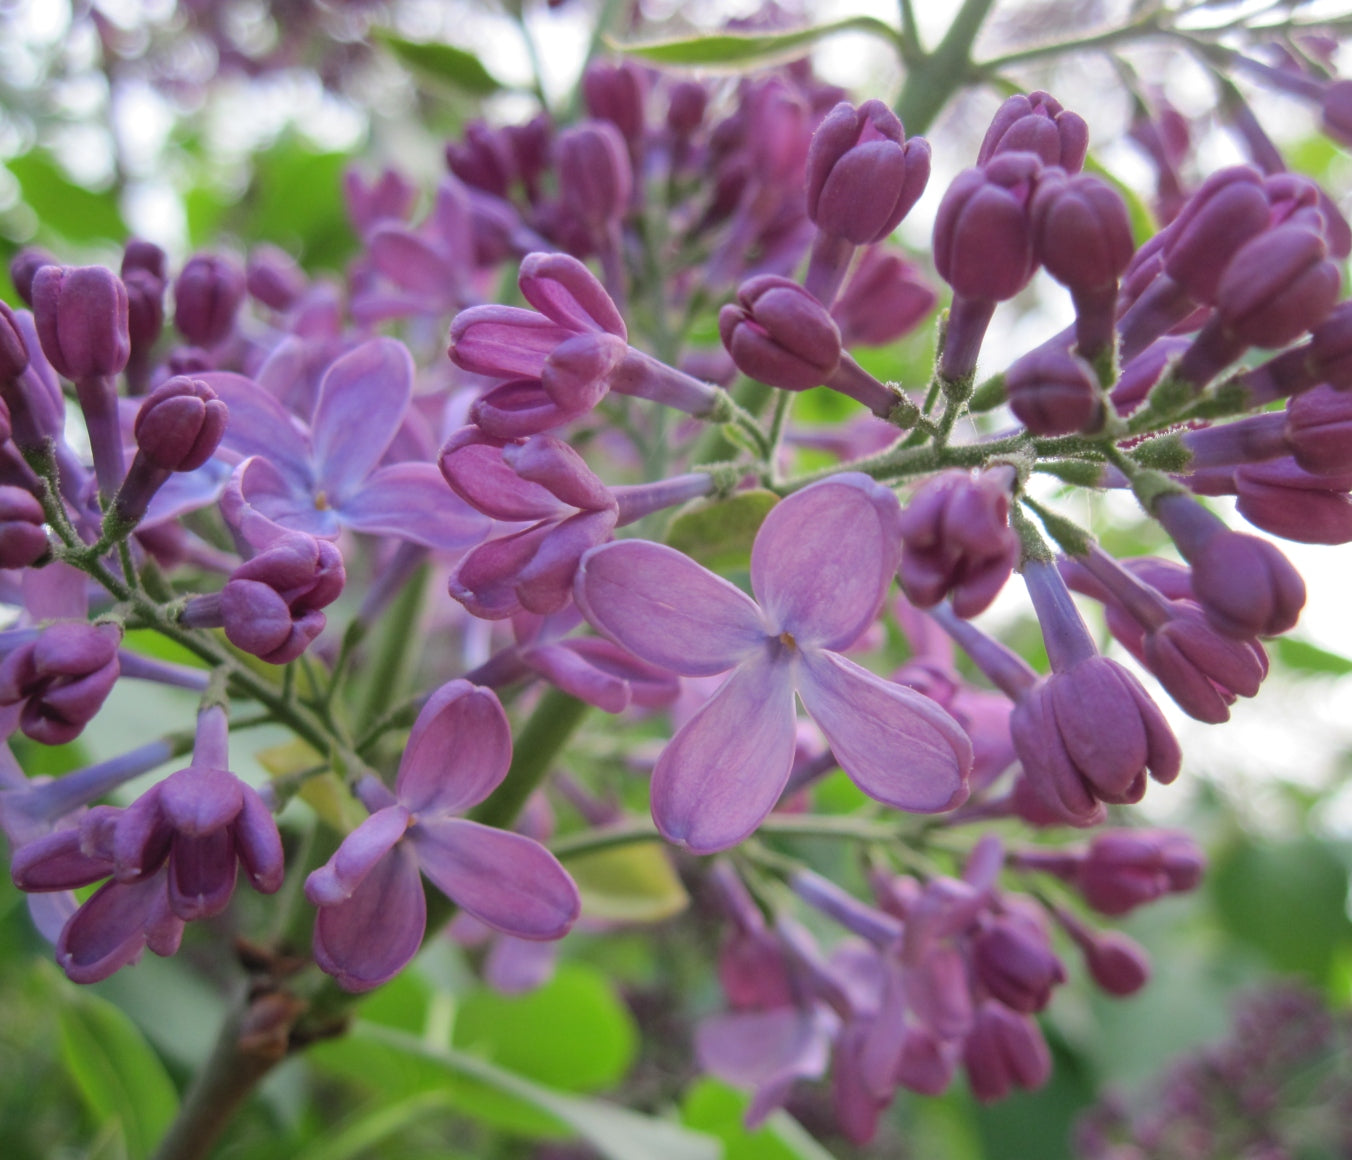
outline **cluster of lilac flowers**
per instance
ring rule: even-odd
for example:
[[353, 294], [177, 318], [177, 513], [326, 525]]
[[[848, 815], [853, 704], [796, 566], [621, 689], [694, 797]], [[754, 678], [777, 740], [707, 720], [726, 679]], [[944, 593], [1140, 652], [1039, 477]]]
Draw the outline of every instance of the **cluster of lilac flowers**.
[[[72, 980], [102, 979], [228, 906], [240, 870], [259, 893], [299, 874], [315, 916], [310, 956], [349, 992], [377, 987], [407, 966], [429, 930], [424, 878], [471, 918], [516, 939], [557, 940], [579, 918], [579, 893], [558, 857], [484, 808], [519, 792], [509, 708], [524, 729], [543, 686], [610, 714], [671, 712], [681, 721], [651, 761], [650, 810], [660, 835], [697, 856], [739, 850], [712, 865], [730, 923], [719, 970], [730, 1009], [699, 1029], [701, 1065], [754, 1090], [753, 1120], [829, 1069], [842, 1130], [865, 1143], [897, 1089], [941, 1093], [961, 1068], [983, 1101], [1044, 1083], [1051, 1059], [1034, 1016], [1068, 975], [1053, 938], [1076, 948], [1093, 983], [1113, 996], [1135, 993], [1150, 972], [1139, 946], [1089, 923], [1196, 885], [1203, 859], [1188, 835], [1117, 827], [1055, 845], [1055, 826], [1091, 827], [1181, 773], [1183, 754], [1153, 696], [1128, 666], [1101, 653], [1071, 590], [1100, 604], [1113, 635], [1189, 716], [1218, 724], [1268, 673], [1262, 640], [1292, 628], [1306, 599], [1303, 581], [1271, 541], [1233, 529], [1197, 497], [1232, 494], [1255, 527], [1297, 541], [1352, 540], [1352, 305], [1338, 300], [1351, 237], [1329, 198], [1306, 178], [1235, 165], [1182, 196], [1173, 220], [1138, 249], [1121, 195], [1084, 168], [1090, 128], [1045, 92], [1009, 98], [938, 206], [932, 264], [952, 291], [932, 383], [880, 381], [849, 350], [899, 339], [930, 314], [937, 296], [889, 239], [928, 185], [932, 150], [878, 100], [855, 106], [796, 66], [729, 91], [624, 64], [591, 67], [579, 124], [470, 125], [420, 221], [417, 191], [399, 173], [350, 177], [345, 192], [362, 248], [342, 284], [312, 279], [278, 251], [195, 254], [171, 277], [164, 252], [133, 240], [118, 273], [24, 250], [11, 270], [28, 310], [0, 304], [0, 583], [19, 617], [0, 638], [0, 708], [7, 734], [50, 745], [77, 738], [122, 676], [191, 688], [204, 698], [192, 741], [160, 742], [45, 784], [26, 781], [6, 750], [0, 819], [12, 844], [11, 868]], [[875, 804], [858, 822], [932, 866], [921, 874], [903, 857], [871, 868], [871, 904], [749, 838], [837, 766]], [[375, 651], [390, 613], [429, 564], [443, 575], [435, 653], [408, 700], [359, 717], [347, 681]], [[1096, 488], [1130, 488], [1182, 558], [1116, 560], [1029, 489], [1035, 471]], [[977, 383], [990, 320], [1043, 269], [1071, 293], [1075, 325]], [[322, 776], [368, 814], [320, 865], [292, 864], [273, 815], [308, 778]], [[259, 792], [228, 771], [229, 724], [249, 702], [293, 732], [314, 761]], [[748, 498], [769, 510], [716, 571], [661, 538], [673, 510], [717, 521]], [[1051, 669], [1043, 673], [973, 623], [1019, 571], [1040, 625]], [[820, 386], [860, 406], [829, 469], [808, 471], [797, 451], [824, 435], [792, 426], [795, 395]], [[123, 644], [135, 628], [153, 628], [193, 653], [197, 667], [150, 660]], [[957, 857], [932, 834], [996, 820], [1039, 841], [982, 835]], [[191, 749], [191, 761], [122, 807], [103, 799]], [[838, 944], [822, 950], [795, 915], [807, 907], [842, 928]], [[683, 346], [684, 321], [716, 316], [720, 346]], [[83, 416], [90, 455], [66, 441], [66, 395]], [[513, 267], [521, 303], [485, 302]], [[959, 675], [955, 644], [990, 682], [981, 688]], [[979, 417], [1007, 401], [1015, 426], [997, 430]]]

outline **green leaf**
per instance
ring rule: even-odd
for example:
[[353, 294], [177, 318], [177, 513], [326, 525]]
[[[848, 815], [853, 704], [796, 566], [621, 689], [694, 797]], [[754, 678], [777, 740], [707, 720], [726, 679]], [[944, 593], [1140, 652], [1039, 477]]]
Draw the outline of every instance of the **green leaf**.
[[447, 84], [475, 96], [489, 96], [507, 87], [493, 76], [473, 53], [450, 45], [412, 41], [381, 31], [377, 37], [401, 62], [426, 79]]
[[1304, 973], [1321, 987], [1329, 983], [1342, 944], [1352, 938], [1352, 924], [1347, 915], [1348, 870], [1329, 843], [1309, 835], [1282, 841], [1235, 840], [1218, 855], [1207, 878], [1214, 904], [1226, 929], [1239, 940], [1259, 950], [1275, 969]]
[[435, 1047], [400, 1033], [357, 1022], [350, 1037], [360, 1045], [363, 1041], [390, 1047], [432, 1063], [449, 1074], [474, 1081], [517, 1099], [560, 1121], [590, 1143], [608, 1160], [720, 1160], [722, 1150], [717, 1140], [672, 1122], [639, 1114], [602, 1101], [577, 1097], [554, 1091], [464, 1052]]
[[40, 150], [31, 150], [25, 154], [7, 161], [5, 165], [22, 188], [23, 199], [37, 212], [43, 227], [72, 242], [88, 242], [106, 239], [120, 242], [126, 237], [128, 230], [120, 212], [116, 190], [112, 188], [100, 191], [90, 190], [71, 180], [48, 153]]
[[[445, 1091], [427, 1091], [390, 1104], [380, 1101], [376, 1106], [348, 1118], [335, 1129], [312, 1143], [296, 1156], [294, 1160], [351, 1160], [405, 1129], [421, 1123], [429, 1117], [454, 1110], [454, 1103]], [[446, 1160], [460, 1160], [464, 1153], [438, 1153]]]
[[647, 923], [661, 921], [681, 912], [689, 904], [689, 897], [674, 869], [664, 846], [655, 841], [583, 853], [566, 859], [566, 865], [581, 893], [583, 915], [588, 917], [628, 923]]
[[665, 542], [710, 569], [724, 571], [748, 568], [752, 542], [764, 518], [778, 500], [769, 490], [754, 489], [737, 493], [727, 498], [700, 502], [678, 513], [668, 525]]
[[1085, 171], [1096, 175], [1113, 187], [1122, 198], [1127, 209], [1133, 240], [1138, 247], [1156, 233], [1158, 228], [1153, 214], [1138, 192], [1122, 181], [1100, 163], [1092, 156], [1087, 156], [1084, 165]]
[[830, 1154], [793, 1118], [781, 1110], [772, 1114], [763, 1126], [748, 1132], [743, 1122], [751, 1097], [711, 1078], [703, 1078], [691, 1086], [682, 1105], [682, 1122], [717, 1137], [724, 1145], [723, 1160], [831, 1160]]
[[563, 963], [549, 983], [528, 994], [510, 997], [483, 987], [466, 997], [457, 1011], [452, 1039], [454, 1047], [487, 1059], [523, 1077], [569, 1091], [596, 1091], [614, 1085], [622, 1079], [634, 1057], [638, 1035], [629, 1012], [600, 971], [580, 963]]
[[1266, 643], [1271, 648], [1282, 665], [1299, 673], [1319, 675], [1345, 675], [1352, 672], [1352, 659], [1333, 653], [1306, 641], [1285, 637], [1280, 637]]
[[318, 152], [298, 134], [288, 134], [254, 158], [254, 175], [242, 200], [230, 209], [216, 228], [230, 228], [254, 241], [272, 241], [298, 258], [308, 268], [339, 269], [357, 246], [342, 201], [341, 178], [350, 158], [342, 152]]
[[101, 1123], [115, 1120], [121, 1124], [128, 1155], [134, 1160], [148, 1155], [174, 1119], [178, 1104], [177, 1092], [157, 1054], [148, 1045], [136, 1026], [116, 1007], [93, 994], [64, 987], [58, 1018], [61, 1059], [95, 1121]]
[[884, 22], [872, 17], [858, 16], [815, 27], [788, 32], [757, 34], [719, 34], [661, 41], [622, 43], [607, 39], [608, 46], [615, 50], [663, 64], [702, 66], [731, 66], [761, 65], [798, 56], [817, 42], [842, 32], [861, 31], [877, 35], [893, 46], [897, 43], [898, 33]]

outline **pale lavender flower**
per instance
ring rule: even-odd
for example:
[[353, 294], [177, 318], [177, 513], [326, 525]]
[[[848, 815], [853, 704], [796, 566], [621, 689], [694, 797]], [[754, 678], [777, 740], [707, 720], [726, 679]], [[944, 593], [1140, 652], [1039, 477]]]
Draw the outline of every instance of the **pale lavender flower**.
[[580, 902], [575, 884], [550, 852], [528, 837], [454, 816], [483, 801], [503, 781], [511, 760], [511, 733], [505, 714], [493, 693], [457, 679], [439, 688], [426, 702], [415, 723], [401, 760], [393, 794], [373, 777], [364, 779], [357, 791], [373, 814], [346, 837], [330, 861], [307, 877], [306, 896], [319, 909], [314, 934], [315, 961], [350, 991], [366, 991], [397, 975], [419, 949], [426, 926], [426, 903], [419, 871], [460, 907], [495, 929], [524, 939], [546, 940], [562, 937], [579, 914]]
[[774, 508], [755, 538], [750, 581], [760, 603], [671, 548], [637, 539], [604, 545], [584, 555], [575, 584], [575, 599], [590, 623], [640, 658], [690, 677], [733, 671], [711, 699], [677, 732], [657, 762], [652, 783], [653, 816], [665, 836], [703, 854], [731, 846], [750, 834], [773, 807], [789, 778], [795, 747], [795, 688], [843, 767], [869, 796], [902, 809], [936, 813], [953, 807], [965, 797], [972, 756], [970, 741], [958, 725], [931, 700], [869, 672], [841, 655], [874, 621], [898, 562], [900, 510], [894, 495], [864, 475], [841, 474], [797, 492]]

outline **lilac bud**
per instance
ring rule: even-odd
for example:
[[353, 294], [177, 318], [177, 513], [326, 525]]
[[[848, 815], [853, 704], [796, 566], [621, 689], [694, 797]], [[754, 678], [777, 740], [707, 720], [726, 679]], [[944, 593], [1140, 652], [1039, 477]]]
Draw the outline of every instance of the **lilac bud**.
[[1295, 625], [1306, 596], [1303, 580], [1278, 549], [1267, 541], [1228, 529], [1223, 522], [1186, 493], [1176, 492], [1160, 496], [1152, 510], [1192, 568], [1191, 582], [1195, 596], [1215, 626], [1228, 635], [1244, 638], [1279, 635]]
[[9, 268], [10, 278], [22, 300], [31, 308], [33, 304], [32, 284], [37, 272], [45, 266], [62, 264], [50, 252], [40, 247], [30, 246], [19, 250], [11, 260]]
[[744, 282], [738, 290], [739, 305], [725, 304], [719, 315], [719, 330], [725, 347], [742, 372], [770, 385], [790, 390], [804, 390], [824, 383], [837, 368], [841, 355], [841, 338], [837, 326], [821, 303], [798, 284], [777, 275], [762, 275]]
[[1064, 967], [1054, 953], [1045, 932], [1034, 922], [1014, 916], [1002, 916], [989, 923], [973, 940], [971, 951], [972, 968], [977, 978], [993, 998], [1012, 1010], [1026, 1014], [1042, 1010], [1050, 1000], [1052, 989], [1066, 979]]
[[155, 467], [172, 472], [193, 471], [205, 464], [215, 451], [224, 433], [228, 417], [226, 405], [206, 383], [176, 375], [156, 389], [143, 403], [135, 419], [133, 431], [139, 452]]
[[0, 300], [0, 383], [9, 383], [17, 379], [29, 367], [30, 357], [26, 342], [13, 309], [6, 303]]
[[1033, 1090], [1043, 1085], [1051, 1075], [1050, 1052], [1038, 1026], [1029, 1016], [1016, 1013], [997, 1002], [987, 1000], [979, 1007], [974, 1027], [964, 1043], [963, 1058], [973, 1095], [984, 1104], [1005, 1098], [1015, 1088]]
[[58, 373], [73, 381], [115, 375], [125, 367], [130, 353], [128, 298], [124, 284], [110, 271], [100, 266], [80, 267], [43, 266], [33, 278], [34, 317], [44, 354]]
[[582, 76], [582, 93], [589, 117], [614, 124], [630, 147], [637, 148], [642, 144], [646, 126], [645, 105], [647, 94], [647, 78], [641, 68], [633, 62], [625, 61], [615, 65], [594, 62], [588, 65]]
[[1006, 99], [996, 113], [979, 149], [977, 166], [986, 166], [998, 153], [1025, 152], [1036, 154], [1045, 165], [1060, 167], [1069, 173], [1076, 173], [1082, 168], [1088, 147], [1088, 127], [1081, 116], [1063, 109], [1060, 103], [1045, 92], [1036, 91], [1027, 95], [1016, 94]]
[[1036, 268], [1028, 209], [1042, 165], [1030, 152], [998, 155], [987, 167], [968, 169], [957, 176], [945, 194], [936, 218], [933, 245], [935, 268], [957, 293], [977, 300], [1000, 301], [1011, 298], [1029, 282]]
[[234, 326], [236, 314], [245, 294], [245, 274], [233, 260], [219, 254], [197, 254], [189, 259], [174, 282], [175, 311], [174, 324], [191, 344], [206, 348], [214, 346], [228, 336]]
[[1116, 830], [1096, 835], [1075, 871], [1074, 883], [1090, 907], [1100, 913], [1112, 916], [1124, 914], [1141, 905], [1154, 901], [1168, 893], [1186, 892], [1198, 885], [1205, 862], [1199, 848], [1190, 836], [1181, 832], [1154, 830]]
[[1121, 997], [1137, 993], [1149, 980], [1151, 972], [1149, 958], [1143, 947], [1121, 932], [1108, 932], [1089, 937], [1082, 945], [1085, 963], [1094, 982], [1108, 994]]
[[147, 271], [139, 268], [133, 268], [123, 273], [123, 281], [128, 297], [128, 327], [132, 358], [146, 355], [159, 337], [164, 323], [164, 283]]
[[584, 122], [561, 133], [554, 144], [560, 192], [563, 202], [574, 215], [595, 231], [616, 222], [624, 215], [631, 195], [633, 180], [631, 164], [624, 140], [617, 128], [608, 121]]
[[931, 169], [929, 144], [919, 137], [906, 142], [901, 121], [882, 101], [868, 100], [856, 109], [844, 101], [826, 116], [812, 137], [807, 159], [807, 214], [823, 233], [840, 237], [858, 246], [880, 242], [892, 233], [922, 194]]
[[1352, 495], [1347, 494], [1352, 485], [1352, 472], [1337, 476], [1311, 475], [1288, 457], [1261, 463], [1241, 465], [1232, 472], [1232, 488], [1237, 497], [1236, 511], [1249, 523], [1273, 535], [1303, 543], [1338, 544], [1352, 542]]
[[919, 607], [931, 607], [951, 593], [956, 614], [966, 619], [987, 608], [1003, 586], [1018, 559], [1019, 539], [1008, 523], [1011, 471], [994, 469], [975, 476], [957, 469], [935, 476], [920, 487], [902, 512], [900, 528], [904, 546], [898, 577], [908, 598]]
[[1340, 80], [1329, 84], [1324, 91], [1321, 103], [1321, 127], [1326, 134], [1345, 145], [1352, 146], [1352, 80]]
[[679, 139], [689, 138], [703, 123], [709, 97], [708, 89], [697, 81], [680, 81], [673, 86], [669, 94], [666, 121], [668, 129]]
[[1337, 475], [1352, 471], [1352, 397], [1324, 384], [1290, 398], [1287, 405], [1284, 435], [1288, 449], [1301, 469], [1316, 475]]
[[0, 664], [0, 706], [22, 704], [19, 727], [29, 738], [47, 745], [63, 744], [77, 737], [102, 704], [119, 676], [117, 652], [123, 633], [116, 626], [61, 621], [42, 630], [36, 640], [15, 648]]
[[[298, 533], [285, 535], [234, 571], [220, 594], [219, 615], [228, 640], [240, 649], [275, 665], [296, 659], [325, 627], [326, 617], [319, 610], [336, 600], [346, 580], [341, 555], [331, 543]], [[182, 618], [185, 624], [193, 621], [191, 601]]]
[[343, 175], [343, 190], [348, 216], [359, 235], [364, 236], [377, 224], [390, 219], [402, 221], [407, 219], [418, 197], [418, 189], [395, 170], [387, 168], [375, 179], [368, 181], [354, 168], [349, 168]]
[[1189, 200], [1177, 218], [1164, 233], [1164, 271], [1197, 302], [1212, 302], [1221, 277], [1231, 258], [1243, 244], [1266, 230], [1270, 222], [1270, 205], [1262, 184], [1262, 175], [1250, 166], [1235, 166], [1213, 173]]
[[1327, 382], [1336, 389], [1352, 389], [1352, 303], [1344, 303], [1335, 307], [1324, 321], [1313, 330], [1308, 357], [1312, 378]]
[[451, 172], [468, 186], [486, 191], [500, 197], [506, 196], [515, 174], [516, 166], [511, 141], [503, 130], [496, 129], [481, 121], [472, 121], [465, 126], [463, 142], [448, 142], [445, 151], [446, 162]]
[[1119, 192], [1100, 178], [1088, 174], [1065, 179], [1050, 170], [1039, 182], [1030, 209], [1036, 254], [1051, 275], [1074, 291], [1091, 291], [1114, 287], [1130, 261], [1135, 249], [1126, 207]]
[[253, 298], [274, 310], [283, 311], [289, 310], [305, 292], [307, 280], [304, 272], [296, 261], [287, 252], [276, 246], [260, 245], [250, 253], [246, 270], [246, 289]]
[[871, 248], [864, 251], [843, 290], [831, 306], [832, 318], [840, 329], [843, 347], [887, 345], [913, 330], [932, 313], [937, 302], [936, 294], [914, 265], [898, 255], [887, 252], [881, 248]]
[[12, 569], [28, 567], [47, 555], [49, 546], [44, 526], [46, 517], [41, 504], [31, 493], [19, 487], [0, 484], [0, 568]]
[[164, 250], [156, 244], [142, 239], [132, 238], [125, 243], [120, 272], [124, 279], [133, 270], [139, 270], [148, 274], [163, 285], [168, 282], [167, 257]]
[[1175, 601], [1167, 618], [1144, 634], [1140, 656], [1146, 668], [1157, 677], [1171, 697], [1192, 717], [1210, 723], [1221, 723], [1229, 718], [1229, 706], [1237, 696], [1254, 697], [1267, 672], [1266, 655], [1255, 640], [1236, 640], [1217, 632], [1200, 607], [1189, 601]]
[[1104, 399], [1093, 369], [1078, 355], [1055, 345], [1037, 348], [1015, 361], [1006, 372], [1005, 383], [1011, 409], [1017, 418], [1034, 434], [1045, 436], [1093, 432], [1102, 428], [1106, 415]]

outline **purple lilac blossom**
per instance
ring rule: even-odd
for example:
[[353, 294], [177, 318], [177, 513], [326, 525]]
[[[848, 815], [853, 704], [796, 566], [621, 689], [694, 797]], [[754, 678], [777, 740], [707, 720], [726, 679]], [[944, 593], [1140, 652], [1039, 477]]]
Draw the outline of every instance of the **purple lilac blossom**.
[[759, 603], [673, 549], [645, 541], [622, 541], [596, 548], [584, 556], [575, 583], [575, 599], [591, 624], [640, 658], [686, 676], [705, 676], [734, 670], [714, 695], [673, 737], [653, 770], [652, 807], [657, 826], [669, 838], [703, 854], [728, 847], [748, 836], [772, 809], [789, 777], [794, 754], [796, 689], [846, 772], [870, 795], [897, 808], [927, 812], [949, 810], [964, 798], [972, 758], [970, 742], [958, 725], [931, 700], [872, 674], [840, 655], [873, 623], [898, 562], [900, 509], [893, 494], [861, 474], [842, 474], [795, 493], [774, 508], [758, 532], [752, 552], [751, 583]]

